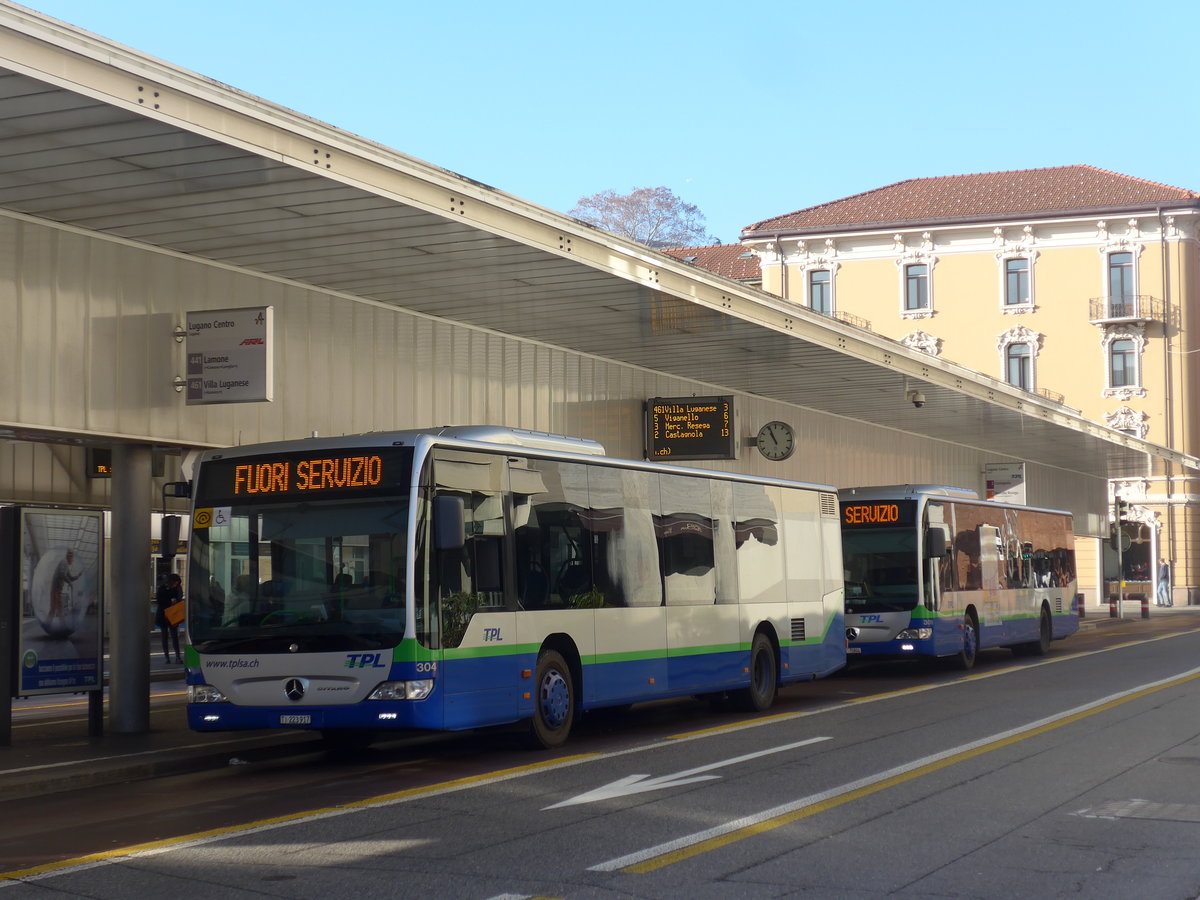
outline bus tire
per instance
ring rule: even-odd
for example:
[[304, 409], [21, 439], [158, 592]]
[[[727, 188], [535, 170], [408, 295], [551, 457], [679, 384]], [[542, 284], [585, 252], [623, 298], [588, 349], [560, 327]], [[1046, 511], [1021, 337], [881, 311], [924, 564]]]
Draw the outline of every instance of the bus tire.
[[777, 691], [777, 664], [773, 645], [769, 638], [760, 631], [752, 641], [750, 655], [750, 685], [738, 691], [735, 695], [737, 706], [744, 711], [759, 712], [767, 710], [773, 705]]
[[1039, 639], [1035, 641], [1017, 645], [1012, 648], [1015, 655], [1039, 657], [1044, 655], [1048, 652], [1052, 639], [1052, 623], [1049, 611], [1046, 607], [1043, 607], [1040, 614], [1039, 629]]
[[535, 671], [533, 716], [530, 720], [528, 742], [532, 749], [550, 749], [562, 745], [566, 740], [573, 724], [575, 709], [575, 690], [570, 669], [563, 657], [558, 651], [546, 649], [539, 654]]
[[968, 611], [964, 616], [962, 642], [962, 647], [958, 653], [951, 658], [954, 667], [964, 671], [972, 669], [976, 662], [979, 646], [979, 631], [977, 619], [973, 611]]

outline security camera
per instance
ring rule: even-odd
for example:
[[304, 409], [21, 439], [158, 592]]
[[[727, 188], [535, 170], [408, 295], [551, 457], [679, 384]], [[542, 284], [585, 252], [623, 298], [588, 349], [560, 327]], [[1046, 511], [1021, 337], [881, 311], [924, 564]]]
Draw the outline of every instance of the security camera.
[[922, 408], [926, 401], [925, 396], [921, 391], [909, 391], [908, 398], [913, 404], [915, 408]]

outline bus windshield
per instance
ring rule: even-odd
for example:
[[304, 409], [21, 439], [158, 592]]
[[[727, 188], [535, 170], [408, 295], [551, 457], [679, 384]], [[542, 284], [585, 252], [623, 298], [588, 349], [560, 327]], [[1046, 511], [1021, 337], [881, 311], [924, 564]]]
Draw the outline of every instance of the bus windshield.
[[365, 500], [251, 504], [222, 508], [211, 526], [194, 528], [190, 547], [189, 616], [190, 642], [203, 652], [312, 652], [328, 650], [371, 650], [396, 646], [404, 634], [404, 583], [408, 506], [407, 497], [387, 496]]
[[878, 528], [843, 531], [843, 556], [845, 572], [846, 609], [856, 612], [908, 611], [916, 607], [919, 595], [918, 578], [917, 528], [913, 527], [899, 528]]

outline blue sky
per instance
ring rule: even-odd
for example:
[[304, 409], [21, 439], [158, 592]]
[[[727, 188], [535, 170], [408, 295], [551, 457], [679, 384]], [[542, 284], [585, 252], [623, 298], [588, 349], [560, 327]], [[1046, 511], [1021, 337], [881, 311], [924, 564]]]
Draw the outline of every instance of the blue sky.
[[705, 212], [710, 233], [727, 244], [752, 222], [909, 178], [1083, 163], [1181, 187], [1200, 190], [1197, 102], [1189, 47], [1200, 25], [1200, 3], [1173, 0], [1136, 6], [1104, 0], [1007, 4], [933, 0], [916, 3], [819, 3], [808, 0], [759, 4], [609, 0], [600, 4], [478, 2], [215, 0], [190, 4], [145, 0], [29, 0], [28, 7], [555, 210], [566, 212], [585, 194], [664, 185]]

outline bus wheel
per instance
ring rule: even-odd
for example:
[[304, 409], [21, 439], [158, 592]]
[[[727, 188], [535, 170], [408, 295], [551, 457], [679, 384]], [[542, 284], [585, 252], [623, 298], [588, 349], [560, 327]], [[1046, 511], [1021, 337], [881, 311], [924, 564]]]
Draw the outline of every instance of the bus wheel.
[[545, 650], [538, 656], [535, 679], [534, 713], [530, 724], [529, 743], [534, 749], [553, 748], [564, 744], [572, 727], [575, 707], [575, 692], [570, 670], [561, 654], [553, 650]]
[[776, 659], [771, 641], [761, 632], [756, 634], [751, 646], [750, 661], [750, 685], [736, 693], [737, 706], [746, 711], [759, 712], [769, 709], [774, 702], [777, 690], [777, 676]]
[[951, 658], [955, 667], [962, 670], [969, 670], [974, 667], [979, 646], [979, 634], [977, 621], [973, 613], [969, 612], [964, 617], [963, 625], [962, 648], [955, 656]]
[[1043, 607], [1040, 617], [1039, 628], [1039, 640], [1018, 645], [1012, 648], [1015, 655], [1024, 656], [1043, 656], [1048, 652], [1052, 639], [1052, 623], [1048, 609]]

